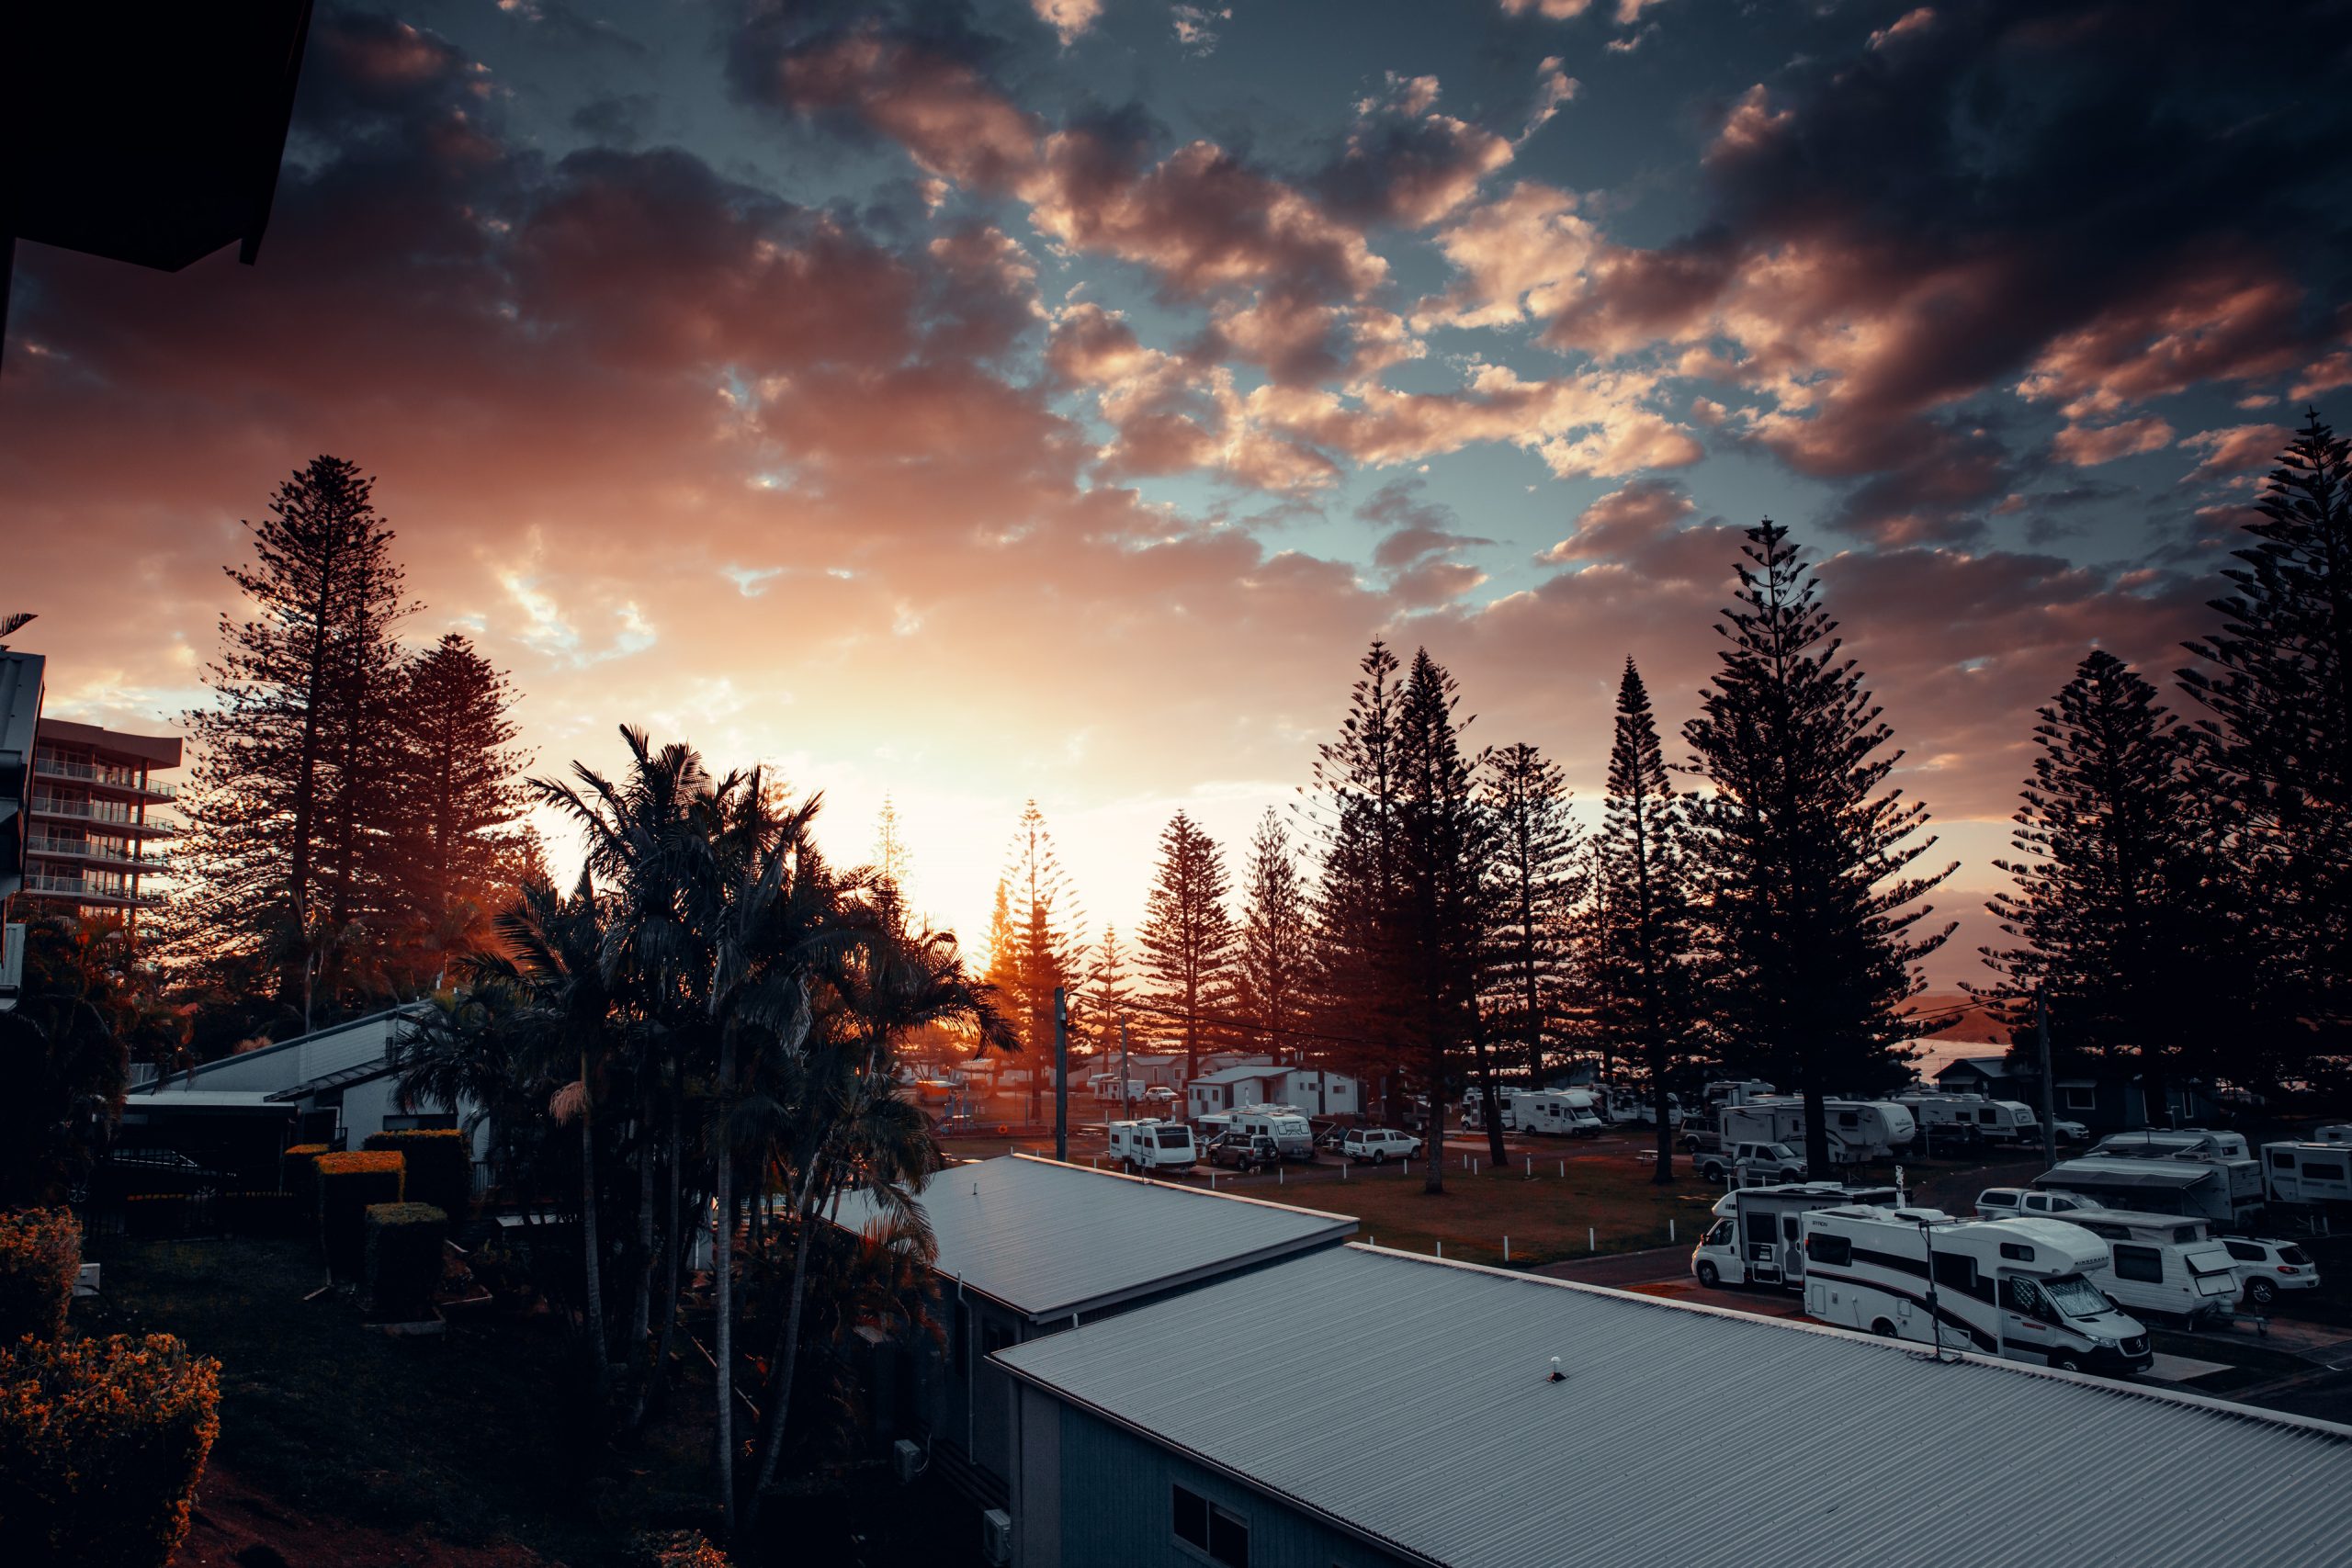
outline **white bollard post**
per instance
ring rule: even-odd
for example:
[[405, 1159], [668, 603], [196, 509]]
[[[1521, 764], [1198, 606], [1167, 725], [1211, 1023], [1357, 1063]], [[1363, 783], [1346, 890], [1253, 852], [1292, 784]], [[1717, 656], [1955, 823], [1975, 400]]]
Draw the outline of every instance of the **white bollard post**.
[[1435, 1245], [1435, 1256], [1440, 1258], [1443, 1258], [1442, 1246], [1442, 1240], [1439, 1239]]
[[1348, 1179], [1351, 1162], [1343, 1158], [1341, 1163], [1342, 1179], [1344, 1183]]
[[1675, 1218], [1669, 1217], [1669, 1239], [1670, 1245], [1677, 1241]]
[[1594, 1227], [1589, 1227], [1589, 1252], [1597, 1252], [1597, 1241]]
[[1532, 1156], [1528, 1156], [1526, 1159], [1527, 1174], [1528, 1178], [1532, 1179]]
[[1510, 1237], [1506, 1235], [1503, 1238], [1503, 1260], [1507, 1265], [1510, 1260]]
[[1278, 1166], [1278, 1186], [1286, 1185], [1286, 1168]]
[[1560, 1161], [1559, 1176], [1563, 1179], [1565, 1178], [1565, 1158]]

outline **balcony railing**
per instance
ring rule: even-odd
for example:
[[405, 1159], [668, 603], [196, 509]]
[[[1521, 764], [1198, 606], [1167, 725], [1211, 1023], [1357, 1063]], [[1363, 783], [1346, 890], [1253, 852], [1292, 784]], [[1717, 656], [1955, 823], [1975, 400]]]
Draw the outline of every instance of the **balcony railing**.
[[176, 831], [174, 824], [156, 818], [141, 819], [133, 816], [130, 807], [120, 803], [89, 799], [76, 799], [36, 794], [31, 801], [32, 815], [62, 817], [118, 826], [129, 830], [155, 835]]
[[141, 855], [117, 845], [84, 839], [70, 839], [34, 834], [27, 840], [27, 853], [38, 856], [83, 859], [142, 874], [158, 874], [165, 871], [165, 857], [159, 854]]
[[35, 760], [35, 773], [40, 775], [74, 779], [104, 786], [135, 791], [153, 798], [169, 799], [176, 796], [176, 786], [151, 779], [143, 780], [134, 772], [37, 753]]
[[151, 905], [161, 902], [161, 894], [147, 892], [132, 893], [128, 888], [90, 882], [84, 878], [31, 874], [25, 877], [22, 886], [23, 891], [29, 894], [125, 904]]

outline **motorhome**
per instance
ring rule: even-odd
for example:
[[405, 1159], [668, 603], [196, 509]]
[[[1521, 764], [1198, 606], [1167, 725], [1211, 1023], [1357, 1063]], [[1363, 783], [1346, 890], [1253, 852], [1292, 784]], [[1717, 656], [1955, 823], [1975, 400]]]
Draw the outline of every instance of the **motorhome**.
[[1928, 1140], [1929, 1148], [1940, 1144], [1949, 1146], [1977, 1142], [1980, 1136], [1975, 1112], [1984, 1097], [1920, 1090], [1897, 1096], [1895, 1101], [1909, 1111], [1922, 1137]]
[[[1643, 1096], [1639, 1100], [1636, 1119], [1642, 1125], [1655, 1127], [1657, 1121], [1656, 1104], [1652, 1097]], [[1669, 1092], [1667, 1098], [1667, 1114], [1669, 1128], [1679, 1128], [1685, 1119], [1679, 1094]]]
[[1525, 1096], [1517, 1102], [1517, 1113], [1521, 1129], [1547, 1135], [1594, 1136], [1606, 1130], [1594, 1097], [1585, 1090], [1545, 1090]]
[[1155, 1120], [1114, 1121], [1108, 1124], [1109, 1152], [1111, 1158], [1130, 1171], [1179, 1171], [1191, 1169], [1199, 1157], [1193, 1129], [1183, 1124]]
[[1122, 1094], [1122, 1079], [1117, 1073], [1095, 1073], [1089, 1077], [1089, 1087], [1093, 1098], [1100, 1102], [1114, 1102], [1141, 1100], [1147, 1087], [1142, 1079], [1131, 1077], [1125, 1080]]
[[2090, 1275], [2117, 1304], [2136, 1314], [2162, 1313], [2190, 1321], [2231, 1315], [2241, 1290], [2233, 1258], [2226, 1247], [2210, 1238], [2205, 1222], [2177, 1216], [2088, 1209], [2068, 1215], [2065, 1220], [2107, 1242], [2111, 1253], [2106, 1271], [2091, 1270]]
[[[1522, 1108], [1530, 1091], [1518, 1087], [1498, 1085], [1495, 1091], [1500, 1127], [1507, 1132], [1523, 1128]], [[1485, 1129], [1486, 1095], [1483, 1089], [1475, 1089], [1464, 1097], [1461, 1108], [1462, 1125], [1465, 1131], [1479, 1131]]]
[[1846, 1205], [1892, 1203], [1899, 1198], [1893, 1187], [1858, 1187], [1827, 1182], [1749, 1187], [1728, 1192], [1713, 1205], [1714, 1221], [1691, 1253], [1690, 1271], [1706, 1287], [1760, 1285], [1795, 1291], [1802, 1288], [1805, 1262], [1800, 1247], [1799, 1217], [1811, 1210]]
[[1885, 1159], [1909, 1147], [1917, 1134], [1917, 1122], [1908, 1109], [1892, 1100], [1867, 1101], [1826, 1099], [1823, 1108], [1834, 1140], [1843, 1142], [1860, 1159]]
[[[1726, 1106], [1718, 1112], [1717, 1128], [1723, 1148], [1741, 1143], [1786, 1143], [1802, 1151], [1806, 1145], [1807, 1121], [1804, 1100], [1797, 1096], [1755, 1099], [1742, 1104]], [[1871, 1142], [1858, 1120], [1853, 1137], [1835, 1125], [1836, 1118], [1831, 1116], [1826, 1140], [1832, 1164], [1852, 1164], [1871, 1157]]]
[[2352, 1202], [2352, 1148], [2342, 1144], [2313, 1142], [2276, 1142], [2262, 1145], [2262, 1166], [2268, 1199], [2283, 1204], [2319, 1205]]
[[2088, 1197], [2106, 1206], [2143, 1212], [2179, 1214], [2226, 1223], [2242, 1222], [2261, 1205], [2258, 1193], [2251, 1202], [2233, 1196], [2231, 1173], [2223, 1167], [2193, 1160], [2086, 1156], [2064, 1161], [2031, 1180], [2035, 1190], [2064, 1191]]
[[1938, 1211], [1854, 1205], [1813, 1211], [1801, 1215], [1806, 1314], [1824, 1323], [1940, 1347], [2036, 1361], [2064, 1370], [2125, 1374], [2143, 1371], [2154, 1359], [2146, 1330], [2103, 1292], [2092, 1274], [2109, 1267], [2108, 1243], [2076, 1225], [2050, 1220], [1956, 1220]]
[[1761, 1080], [1725, 1079], [1710, 1081], [1703, 1086], [1702, 1104], [1711, 1120], [1715, 1111], [1725, 1106], [1745, 1104], [1753, 1100], [1772, 1096], [1775, 1091], [1773, 1084]]
[[1317, 1158], [1310, 1120], [1289, 1106], [1261, 1105], [1241, 1108], [1235, 1112], [1230, 1130], [1246, 1136], [1265, 1136], [1272, 1141], [1285, 1162], [1311, 1163]]

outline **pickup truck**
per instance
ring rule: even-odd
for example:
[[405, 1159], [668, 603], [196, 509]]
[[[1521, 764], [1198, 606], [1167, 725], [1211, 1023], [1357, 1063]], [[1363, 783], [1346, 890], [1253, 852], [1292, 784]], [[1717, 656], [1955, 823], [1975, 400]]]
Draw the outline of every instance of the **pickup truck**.
[[1757, 1182], [1791, 1183], [1803, 1181], [1806, 1176], [1804, 1158], [1784, 1143], [1735, 1143], [1728, 1151], [1701, 1154], [1694, 1162], [1702, 1179], [1719, 1183], [1736, 1169], [1744, 1186]]
[[1339, 1145], [1342, 1157], [1359, 1163], [1385, 1164], [1390, 1158], [1409, 1159], [1419, 1152], [1423, 1140], [1408, 1134], [1386, 1128], [1351, 1129]]
[[1246, 1174], [1280, 1165], [1282, 1158], [1280, 1149], [1272, 1139], [1262, 1134], [1252, 1135], [1228, 1132], [1212, 1139], [1206, 1148], [1212, 1165], [1236, 1168]]

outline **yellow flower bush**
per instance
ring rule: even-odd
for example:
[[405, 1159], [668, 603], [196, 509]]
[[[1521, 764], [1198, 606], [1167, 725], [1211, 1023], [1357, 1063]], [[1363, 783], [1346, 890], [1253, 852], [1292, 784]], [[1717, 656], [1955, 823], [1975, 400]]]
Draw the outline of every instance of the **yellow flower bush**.
[[72, 1291], [80, 1265], [81, 1232], [70, 1211], [35, 1209], [0, 1214], [0, 1346], [11, 1346], [25, 1334], [44, 1340], [56, 1338], [63, 1330]]
[[0, 1353], [0, 1537], [12, 1562], [72, 1563], [80, 1568], [164, 1568], [187, 1533], [192, 1498], [218, 1430], [219, 1362], [188, 1354], [174, 1336], [153, 1335], [57, 1342], [21, 1341]]
[[365, 1213], [370, 1205], [401, 1202], [404, 1194], [404, 1158], [399, 1152], [365, 1151], [323, 1155], [315, 1161], [321, 1234], [331, 1275], [338, 1280], [357, 1280], [364, 1266]]

